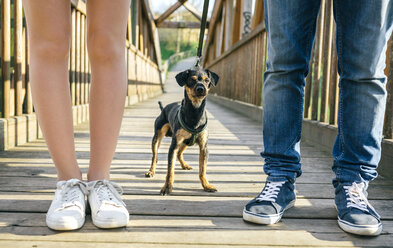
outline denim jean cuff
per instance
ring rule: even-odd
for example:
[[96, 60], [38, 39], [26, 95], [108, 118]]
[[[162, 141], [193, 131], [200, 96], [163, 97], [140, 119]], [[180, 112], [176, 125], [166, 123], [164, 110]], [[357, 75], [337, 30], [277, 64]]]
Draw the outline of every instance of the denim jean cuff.
[[293, 184], [294, 182], [295, 184], [295, 179], [290, 178], [285, 176], [268, 176], [266, 180], [267, 181], [279, 182], [280, 181], [288, 181]]

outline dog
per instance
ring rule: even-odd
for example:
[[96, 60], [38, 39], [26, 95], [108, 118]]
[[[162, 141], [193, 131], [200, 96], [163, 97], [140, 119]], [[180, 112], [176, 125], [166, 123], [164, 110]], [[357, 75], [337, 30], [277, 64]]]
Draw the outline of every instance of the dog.
[[198, 67], [194, 69], [189, 69], [176, 75], [176, 80], [180, 87], [184, 87], [184, 98], [181, 102], [175, 102], [163, 107], [161, 102], [158, 102], [161, 110], [160, 115], [156, 118], [154, 128], [154, 135], [152, 141], [152, 151], [153, 155], [150, 170], [144, 175], [147, 177], [154, 177], [157, 163], [157, 151], [164, 136], [172, 137], [172, 139], [168, 154], [168, 168], [165, 183], [161, 190], [161, 195], [167, 195], [172, 192], [174, 180], [174, 172], [175, 156], [176, 154], [183, 170], [189, 170], [193, 169], [183, 160], [183, 154], [187, 146], [192, 146], [196, 142], [199, 146], [199, 178], [204, 190], [208, 192], [214, 192], [218, 190], [210, 184], [206, 178], [206, 171], [208, 156], [207, 144], [208, 138], [206, 106], [206, 97], [211, 87], [215, 87], [219, 81], [219, 76], [213, 72]]

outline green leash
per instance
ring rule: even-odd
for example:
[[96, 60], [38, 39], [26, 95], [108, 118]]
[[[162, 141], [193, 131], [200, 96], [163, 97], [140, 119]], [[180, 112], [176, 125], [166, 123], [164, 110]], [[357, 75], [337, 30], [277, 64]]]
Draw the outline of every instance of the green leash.
[[188, 127], [185, 123], [181, 116], [181, 106], [179, 106], [177, 113], [177, 117], [180, 124], [183, 129], [192, 134], [191, 139], [190, 137], [190, 142], [186, 143], [186, 145], [191, 146], [192, 146], [195, 144], [197, 137], [198, 133], [199, 134], [206, 129], [208, 121], [207, 116], [206, 117], [206, 121], [204, 125], [200, 128], [198, 130]]

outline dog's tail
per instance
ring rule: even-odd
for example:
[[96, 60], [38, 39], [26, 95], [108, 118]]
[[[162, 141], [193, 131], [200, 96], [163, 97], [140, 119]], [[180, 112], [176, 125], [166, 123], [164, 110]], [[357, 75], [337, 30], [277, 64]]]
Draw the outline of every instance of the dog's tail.
[[162, 112], [163, 110], [164, 109], [161, 101], [158, 101], [159, 106], [161, 110]]

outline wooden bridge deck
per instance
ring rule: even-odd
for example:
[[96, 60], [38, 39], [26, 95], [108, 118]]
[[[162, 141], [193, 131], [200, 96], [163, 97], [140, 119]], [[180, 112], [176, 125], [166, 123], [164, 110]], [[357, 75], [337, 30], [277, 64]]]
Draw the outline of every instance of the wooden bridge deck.
[[[113, 161], [111, 174], [113, 180], [121, 184], [125, 190], [124, 199], [131, 214], [130, 224], [125, 228], [110, 230], [102, 230], [94, 227], [89, 215], [84, 226], [81, 230], [69, 232], [54, 232], [45, 226], [45, 214], [51, 202], [56, 180], [56, 173], [45, 144], [43, 140], [38, 140], [5, 152], [0, 153], [0, 247], [70, 247], [111, 247], [116, 244], [120, 247], [213, 247], [314, 246], [326, 247], [365, 246], [393, 246], [393, 183], [381, 177], [371, 184], [369, 192], [371, 201], [383, 217], [384, 232], [377, 238], [363, 238], [341, 232], [336, 221], [336, 211], [333, 204], [333, 189], [331, 183], [333, 175], [330, 168], [332, 162], [331, 155], [306, 144], [302, 144], [302, 158], [304, 174], [297, 182], [297, 200], [295, 208], [288, 210], [284, 218], [280, 223], [270, 226], [263, 226], [246, 223], [241, 218], [243, 206], [260, 192], [266, 177], [262, 170], [262, 160], [259, 155], [262, 147], [261, 125], [220, 106], [212, 103], [208, 103], [210, 122], [208, 180], [219, 189], [217, 193], [207, 193], [202, 190], [198, 179], [197, 150], [194, 146], [185, 152], [185, 158], [195, 169], [191, 171], [183, 171], [178, 164], [175, 171], [175, 182], [173, 194], [169, 196], [160, 196], [159, 192], [164, 182], [166, 171], [166, 161], [169, 139], [165, 138], [159, 153], [159, 162], [156, 175], [153, 179], [145, 178], [144, 173], [149, 169], [151, 156], [150, 145], [155, 117], [160, 113], [156, 98], [126, 109], [117, 150]], [[83, 172], [86, 173], [89, 155], [89, 139], [88, 124], [82, 124], [76, 130], [75, 136], [78, 160]], [[167, 85], [168, 93], [158, 97], [164, 104], [182, 99], [182, 91], [173, 80], [174, 73], [190, 65], [188, 60], [178, 66], [170, 73]]]

